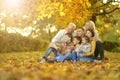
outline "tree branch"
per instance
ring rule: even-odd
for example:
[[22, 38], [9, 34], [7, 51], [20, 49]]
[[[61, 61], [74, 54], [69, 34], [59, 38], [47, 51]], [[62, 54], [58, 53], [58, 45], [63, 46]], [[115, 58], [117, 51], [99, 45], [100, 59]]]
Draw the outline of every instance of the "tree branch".
[[94, 14], [97, 16], [100, 15], [109, 14], [119, 9], [120, 9], [120, 8], [116, 7], [116, 8], [108, 12], [104, 11], [103, 13], [98, 13]]
[[107, 3], [94, 8], [92, 9], [98, 9], [105, 6], [110, 4], [112, 1], [111, 1], [107, 2]]
[[98, 7], [95, 8], [100, 8], [110, 4], [112, 1], [111, 1], [107, 2], [107, 3], [102, 5]]

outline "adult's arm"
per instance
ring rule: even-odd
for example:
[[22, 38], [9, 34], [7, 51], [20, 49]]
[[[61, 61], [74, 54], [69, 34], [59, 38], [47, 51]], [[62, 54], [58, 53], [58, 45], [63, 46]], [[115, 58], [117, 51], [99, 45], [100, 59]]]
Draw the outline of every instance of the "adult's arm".
[[60, 38], [64, 37], [63, 36], [62, 33], [63, 35], [63, 30], [60, 30], [55, 36], [52, 40], [51, 42], [54, 43], [59, 42]]
[[91, 51], [84, 54], [83, 56], [88, 56], [93, 55], [96, 47], [96, 42], [97, 41], [93, 40], [91, 42]]

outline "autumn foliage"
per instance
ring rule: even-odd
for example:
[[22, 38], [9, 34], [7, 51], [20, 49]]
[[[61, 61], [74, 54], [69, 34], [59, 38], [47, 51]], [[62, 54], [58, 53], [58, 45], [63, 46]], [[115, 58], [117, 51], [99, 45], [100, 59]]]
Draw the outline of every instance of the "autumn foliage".
[[[44, 52], [38, 53], [40, 52], [24, 52], [22, 53], [7, 53], [0, 55], [0, 80], [119, 80], [120, 76], [120, 66], [119, 62], [120, 60], [118, 56], [120, 56], [118, 53], [112, 53], [106, 52], [106, 56], [109, 57], [109, 60], [107, 61], [95, 63], [85, 62], [79, 62], [73, 63], [69, 61], [65, 61], [64, 63], [54, 62], [56, 63], [43, 63], [37, 62], [37, 59], [41, 57], [42, 56]], [[49, 56], [52, 57], [53, 55]]]

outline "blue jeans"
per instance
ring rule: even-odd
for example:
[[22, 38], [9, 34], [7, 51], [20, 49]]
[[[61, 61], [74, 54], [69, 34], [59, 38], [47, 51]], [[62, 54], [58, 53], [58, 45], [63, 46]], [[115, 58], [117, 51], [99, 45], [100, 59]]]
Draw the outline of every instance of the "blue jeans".
[[75, 59], [77, 62], [77, 52], [73, 50], [71, 54], [71, 58], [72, 57], [71, 59], [74, 61]]
[[72, 58], [73, 62], [74, 60], [78, 61], [76, 60], [85, 61], [83, 62], [89, 61], [93, 62], [94, 61], [93, 56], [89, 56], [81, 57], [79, 54], [77, 57], [77, 52], [76, 51], [72, 51]]
[[71, 59], [71, 53], [69, 52], [64, 55], [60, 54], [62, 53], [56, 53], [59, 55], [55, 57], [54, 60], [61, 61], [59, 62], [64, 62], [66, 60]]
[[54, 53], [54, 57], [55, 57], [59, 54], [57, 54], [57, 50], [55, 48], [49, 47], [45, 54], [44, 53], [44, 57], [48, 57], [51, 53], [52, 51]]
[[70, 59], [71, 57], [71, 53], [70, 52], [65, 54], [65, 55], [62, 54], [58, 52], [55, 48], [49, 47], [45, 54], [44, 53], [44, 57], [48, 57], [52, 51], [54, 54], [54, 58], [52, 59], [62, 62], [66, 60], [66, 59]]
[[80, 49], [79, 54], [82, 54], [83, 52], [83, 50], [81, 50]]

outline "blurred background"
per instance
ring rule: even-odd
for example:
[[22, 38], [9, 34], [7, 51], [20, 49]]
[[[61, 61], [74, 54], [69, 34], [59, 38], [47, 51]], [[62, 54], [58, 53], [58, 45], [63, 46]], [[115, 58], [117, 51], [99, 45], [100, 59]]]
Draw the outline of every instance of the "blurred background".
[[61, 29], [66, 28], [68, 23], [70, 22], [74, 22], [77, 26], [77, 28], [83, 27], [86, 21], [91, 20], [95, 22], [100, 37], [103, 44], [104, 49], [108, 51], [119, 52], [120, 50], [120, 0], [0, 0], [0, 53], [10, 52], [39, 51], [43, 51], [47, 48], [49, 43], [55, 34]]

